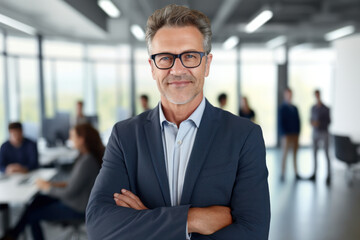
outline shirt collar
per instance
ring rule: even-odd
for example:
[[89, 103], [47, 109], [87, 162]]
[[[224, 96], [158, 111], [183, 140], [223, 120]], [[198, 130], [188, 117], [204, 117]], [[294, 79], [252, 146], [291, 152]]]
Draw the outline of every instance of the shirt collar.
[[[204, 96], [200, 104], [199, 105], [191, 115], [184, 121], [190, 120], [195, 124], [198, 129], [205, 109], [205, 98]], [[165, 117], [162, 109], [161, 102], [160, 100], [159, 105], [159, 116], [161, 129], [163, 129], [163, 123], [166, 122], [170, 123]]]

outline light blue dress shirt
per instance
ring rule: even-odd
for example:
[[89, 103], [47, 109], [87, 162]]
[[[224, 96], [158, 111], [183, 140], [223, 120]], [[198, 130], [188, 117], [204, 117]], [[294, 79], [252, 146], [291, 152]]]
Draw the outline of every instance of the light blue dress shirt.
[[160, 123], [162, 132], [163, 147], [165, 156], [165, 160], [171, 198], [171, 205], [176, 206], [180, 204], [185, 176], [186, 171], [190, 156], [193, 146], [198, 128], [199, 128], [201, 120], [205, 107], [205, 97], [193, 113], [185, 121], [181, 122], [178, 129], [177, 124], [167, 121], [162, 111], [161, 102], [159, 104]]
[[[180, 205], [186, 171], [192, 150], [198, 128], [199, 128], [205, 107], [205, 96], [203, 100], [193, 113], [185, 121], [181, 122], [179, 128], [178, 128], [176, 124], [168, 121], [165, 117], [162, 110], [161, 101], [159, 104], [160, 126], [161, 126], [163, 145], [164, 153], [170, 193], [171, 203], [172, 206]], [[190, 239], [192, 234], [188, 235], [187, 224], [186, 226], [186, 239]]]

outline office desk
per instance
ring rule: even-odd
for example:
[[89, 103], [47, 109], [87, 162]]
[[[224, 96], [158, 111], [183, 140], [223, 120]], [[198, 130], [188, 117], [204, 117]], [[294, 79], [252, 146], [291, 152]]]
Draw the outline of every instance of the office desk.
[[9, 204], [15, 203], [20, 204], [25, 204], [29, 202], [32, 198], [39, 190], [35, 183], [36, 179], [41, 178], [47, 180], [49, 180], [55, 176], [57, 172], [55, 169], [38, 169], [26, 174], [16, 174], [8, 176], [2, 176], [0, 179], [0, 211], [2, 212], [3, 220], [3, 230], [6, 231], [9, 226]]
[[59, 147], [39, 149], [39, 164], [42, 166], [50, 165], [54, 163], [56, 161], [61, 164], [71, 163], [76, 157], [79, 153], [76, 149], [72, 149], [62, 146], [60, 147]]

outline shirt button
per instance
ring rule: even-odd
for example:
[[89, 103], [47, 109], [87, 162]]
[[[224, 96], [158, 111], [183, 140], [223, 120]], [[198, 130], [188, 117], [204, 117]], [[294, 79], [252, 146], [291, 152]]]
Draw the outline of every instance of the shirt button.
[[179, 145], [183, 144], [182, 143], [182, 141], [180, 140], [176, 143]]

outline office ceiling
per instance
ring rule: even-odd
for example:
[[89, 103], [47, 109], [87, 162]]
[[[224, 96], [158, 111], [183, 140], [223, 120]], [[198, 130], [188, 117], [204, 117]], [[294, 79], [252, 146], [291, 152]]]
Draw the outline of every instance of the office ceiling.
[[[211, 19], [213, 30], [213, 42], [220, 43], [224, 41], [229, 37], [234, 35], [238, 36], [243, 43], [262, 43], [281, 35], [287, 36], [289, 43], [294, 45], [307, 42], [325, 44], [324, 34], [337, 28], [352, 24], [360, 31], [360, 0], [176, 0], [172, 1], [158, 0], [112, 0], [122, 13], [119, 19], [109, 19], [101, 9], [97, 7], [96, 0], [0, 0], [0, 13], [32, 26], [36, 28], [41, 35], [81, 39], [89, 41], [99, 41], [121, 42], [134, 40], [129, 33], [129, 25], [136, 24], [145, 27], [147, 17], [156, 9], [161, 8], [167, 4], [174, 3], [181, 5], [185, 5], [203, 12]], [[266, 7], [273, 11], [273, 18], [255, 32], [250, 34], [245, 32], [245, 25], [258, 13]], [[13, 30], [0, 24], [0, 27], [9, 31]]]

